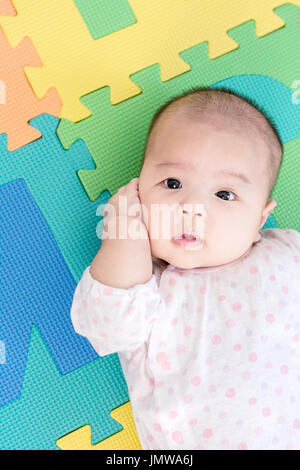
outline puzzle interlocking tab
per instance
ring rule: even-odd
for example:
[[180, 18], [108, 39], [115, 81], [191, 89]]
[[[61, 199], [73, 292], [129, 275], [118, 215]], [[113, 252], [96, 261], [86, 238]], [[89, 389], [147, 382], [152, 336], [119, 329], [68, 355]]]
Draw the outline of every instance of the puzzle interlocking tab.
[[91, 442], [91, 426], [86, 425], [59, 439], [56, 443], [59, 448], [63, 450], [142, 450], [136, 429], [135, 423], [133, 418], [131, 404], [128, 402], [123, 405], [111, 411], [110, 415], [115, 420], [122, 424], [123, 430], [113, 435], [94, 445]]
[[[191, 66], [180, 57], [179, 53], [206, 40], [209, 45], [209, 58], [214, 59], [237, 48], [238, 44], [228, 35], [227, 31], [249, 20], [255, 20], [257, 37], [261, 37], [284, 26], [285, 22], [272, 11], [285, 2], [281, 0], [251, 0], [235, 0], [227, 3], [225, 9], [223, 0], [206, 1], [192, 0], [130, 0], [129, 3], [137, 18], [136, 24], [94, 41], [77, 8], [72, 0], [54, 0], [50, 1], [34, 0], [14, 0], [13, 4], [17, 12], [16, 16], [0, 17], [0, 23], [13, 47], [25, 36], [29, 36], [43, 63], [43, 67], [36, 69], [26, 67], [25, 71], [39, 99], [52, 85], [56, 88], [64, 104], [59, 116], [76, 122], [89, 116], [90, 112], [79, 100], [81, 96], [106, 86], [110, 87], [111, 103], [115, 104], [139, 94], [142, 90], [130, 80], [130, 75], [151, 65], [159, 63], [161, 68], [161, 80], [164, 82], [191, 70]], [[289, 2], [300, 7], [300, 0]]]
[[50, 88], [42, 99], [38, 100], [32, 90], [32, 89], [25, 76], [23, 68], [29, 65], [37, 67], [41, 67], [42, 63], [38, 55], [32, 45], [29, 38], [23, 38], [16, 48], [11, 48], [7, 42], [7, 40], [0, 26], [0, 76], [1, 80], [5, 85], [5, 102], [0, 105], [0, 131], [7, 133], [7, 147], [9, 151], [13, 151], [41, 137], [41, 133], [27, 123], [29, 120], [43, 113], [49, 113], [58, 117], [62, 104], [60, 98], [54, 87]]

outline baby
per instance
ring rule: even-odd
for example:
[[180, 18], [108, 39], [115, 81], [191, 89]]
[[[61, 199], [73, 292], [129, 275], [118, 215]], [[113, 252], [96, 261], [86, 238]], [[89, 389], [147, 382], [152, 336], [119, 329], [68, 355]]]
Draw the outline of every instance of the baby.
[[[71, 312], [71, 318], [75, 331], [87, 338], [100, 356], [118, 352], [127, 385], [138, 434], [143, 449], [178, 450], [300, 449], [300, 233], [294, 229], [262, 228], [277, 203], [269, 199], [281, 165], [283, 147], [274, 125], [253, 103], [231, 91], [223, 89], [198, 88], [169, 101], [155, 115], [150, 127], [140, 176], [118, 190], [105, 206], [103, 235], [100, 249], [90, 266], [85, 269], [75, 291]], [[161, 225], [167, 221], [164, 233]], [[119, 236], [121, 228], [126, 236]]]

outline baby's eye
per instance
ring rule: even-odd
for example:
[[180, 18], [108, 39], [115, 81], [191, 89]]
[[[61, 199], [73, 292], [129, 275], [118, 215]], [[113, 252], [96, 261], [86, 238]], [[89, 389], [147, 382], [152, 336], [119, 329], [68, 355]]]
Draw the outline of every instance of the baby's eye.
[[[163, 185], [164, 184], [166, 180], [167, 182], [167, 188], [172, 189], [178, 189], [180, 188], [176, 187], [178, 182], [180, 186], [181, 184], [178, 179], [168, 178], [162, 181]], [[164, 186], [166, 187], [165, 184]]]
[[230, 198], [230, 194], [234, 196], [234, 198], [236, 198], [235, 194], [233, 192], [225, 190], [221, 190], [214, 194], [221, 194], [221, 198], [225, 200], [235, 200], [233, 199], [229, 199], [227, 196], [228, 194]]

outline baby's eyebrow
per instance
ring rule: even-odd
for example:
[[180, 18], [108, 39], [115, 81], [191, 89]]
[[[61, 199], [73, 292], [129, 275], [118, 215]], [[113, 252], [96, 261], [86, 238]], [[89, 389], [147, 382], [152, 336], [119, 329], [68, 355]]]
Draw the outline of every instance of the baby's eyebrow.
[[[220, 170], [216, 172], [215, 171], [214, 175], [219, 175], [217, 174], [225, 175], [229, 175], [239, 179], [244, 182], [248, 184], [252, 184], [248, 178], [247, 176], [240, 172], [231, 171], [227, 170]], [[187, 163], [164, 162], [163, 162], [156, 165], [158, 167], [162, 167], [166, 166], [175, 167], [182, 169], [186, 169], [187, 167]], [[191, 164], [190, 163], [190, 168], [194, 171], [196, 171], [196, 168]]]
[[252, 184], [248, 178], [248, 177], [243, 174], [239, 172], [230, 171], [226, 170], [223, 170], [216, 173], [223, 174], [227, 174], [234, 177], [238, 178], [244, 182], [248, 184]]

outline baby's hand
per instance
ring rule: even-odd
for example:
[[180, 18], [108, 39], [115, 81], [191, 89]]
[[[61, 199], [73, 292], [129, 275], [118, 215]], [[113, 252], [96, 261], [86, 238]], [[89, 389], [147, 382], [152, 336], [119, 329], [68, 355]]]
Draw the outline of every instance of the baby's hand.
[[145, 283], [151, 278], [152, 272], [151, 246], [147, 229], [143, 221], [143, 216], [141, 203], [138, 190], [138, 178], [134, 178], [127, 184], [119, 188], [116, 194], [112, 196], [104, 207], [104, 217], [103, 221], [104, 225], [101, 247], [91, 265], [90, 272], [93, 278], [107, 285], [120, 288], [129, 288], [137, 284]]
[[124, 216], [129, 217], [138, 218], [142, 221], [142, 213], [141, 202], [139, 197], [138, 184], [139, 178], [133, 178], [129, 183], [119, 188], [116, 194], [111, 197], [104, 208], [104, 217], [108, 217], [109, 220], [113, 216], [117, 217]]

